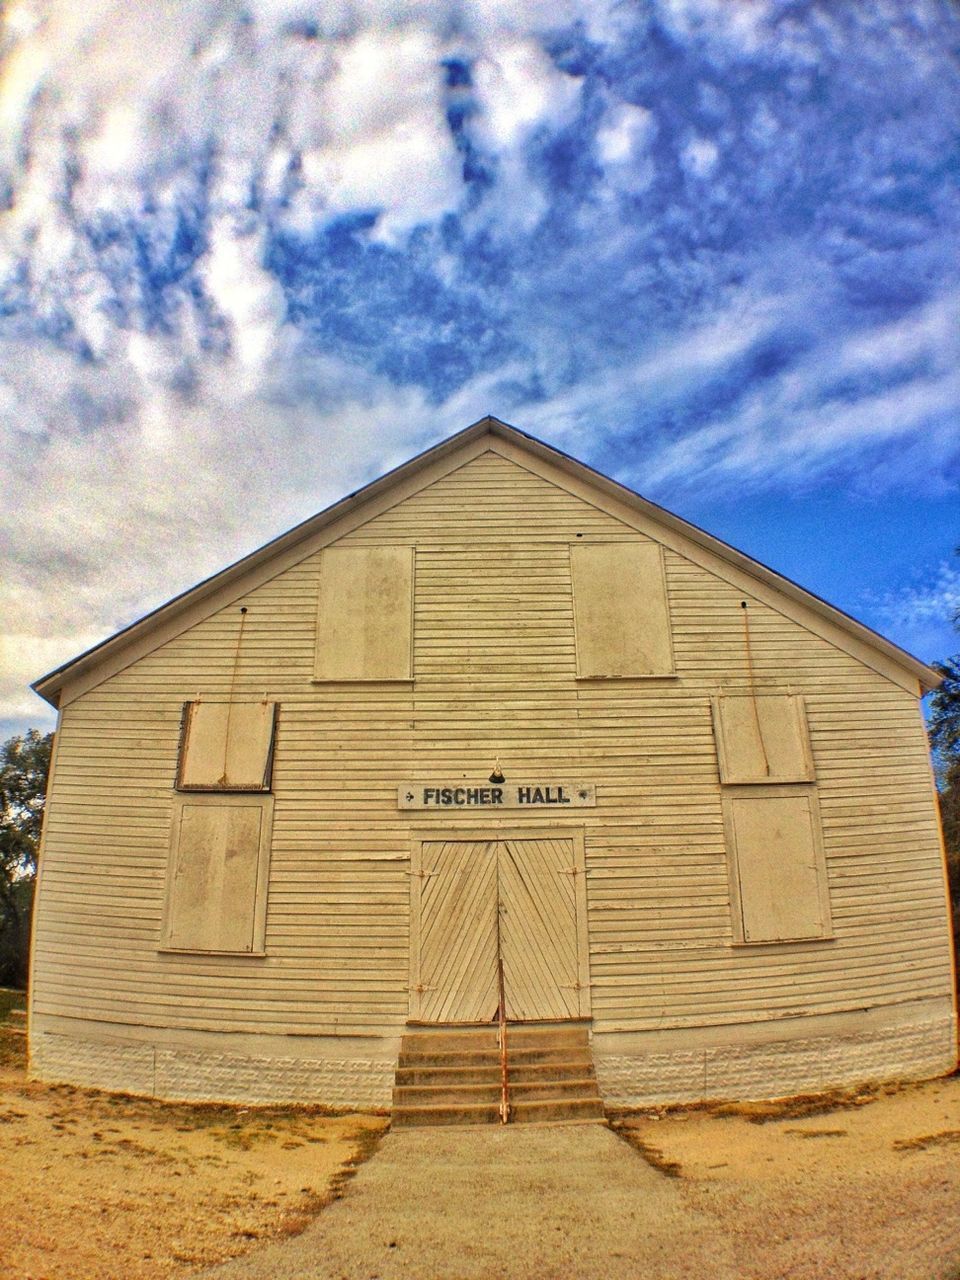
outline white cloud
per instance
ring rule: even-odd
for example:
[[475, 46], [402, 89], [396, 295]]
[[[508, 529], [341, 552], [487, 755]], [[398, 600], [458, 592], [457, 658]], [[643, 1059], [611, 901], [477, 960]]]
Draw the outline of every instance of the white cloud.
[[895, 590], [883, 592], [867, 591], [862, 594], [863, 606], [881, 631], [910, 652], [925, 656], [929, 660], [936, 660], [960, 649], [960, 639], [956, 631], [956, 620], [960, 618], [960, 571], [945, 560], [937, 565], [916, 573], [913, 580]]
[[637, 192], [647, 188], [654, 178], [654, 167], [650, 150], [657, 131], [656, 119], [652, 111], [632, 103], [620, 103], [608, 110], [597, 132], [596, 139], [597, 153], [608, 181], [616, 190]]
[[[645, 484], [720, 481], [736, 477], [766, 480], [775, 474], [783, 482], [813, 478], [841, 460], [867, 456], [871, 449], [901, 441], [918, 453], [920, 440], [932, 475], [959, 450], [955, 408], [960, 398], [960, 295], [945, 295], [906, 320], [848, 338], [831, 348], [821, 343], [772, 379], [758, 383], [729, 415], [668, 443], [644, 463]], [[743, 335], [745, 351], [763, 331], [764, 314], [773, 334], [776, 325], [809, 307], [809, 298], [799, 297], [770, 299]], [[903, 382], [887, 383], [891, 365], [897, 356], [926, 363], [924, 368]], [[862, 390], [854, 397], [835, 388], [851, 375], [872, 375], [878, 383], [877, 391]], [[892, 476], [907, 465], [908, 459], [888, 453], [884, 465]], [[693, 351], [701, 341], [710, 349], [710, 339], [703, 332], [688, 339]], [[735, 326], [728, 352], [736, 351]], [[908, 462], [913, 467], [920, 465], [917, 455]]]
[[100, 634], [76, 631], [66, 636], [49, 636], [44, 634], [16, 633], [0, 634], [0, 707], [3, 719], [26, 719], [37, 725], [47, 725], [51, 719], [51, 713], [29, 687], [39, 676], [71, 659], [103, 638]]
[[[735, 306], [695, 329], [658, 343], [654, 340], [638, 359], [607, 369], [596, 379], [583, 379], [567, 390], [547, 383], [550, 393], [546, 401], [522, 406], [523, 422], [536, 432], [540, 423], [576, 454], [578, 439], [588, 421], [593, 432], [604, 434], [612, 423], [620, 423], [622, 432], [630, 428], [635, 406], [665, 400], [716, 375], [770, 331], [779, 315], [773, 300], [762, 300], [750, 308]], [[652, 458], [645, 451], [643, 469], [646, 484], [673, 474], [670, 447]]]
[[677, 38], [689, 40], [698, 36], [734, 44], [745, 52], [752, 53], [762, 46], [769, 33], [768, 28], [775, 9], [771, 0], [738, 0], [735, 4], [728, 0], [664, 0], [660, 8], [660, 17]]
[[[0, 162], [14, 174], [15, 201], [7, 220], [7, 249], [21, 252], [45, 235], [52, 270], [78, 252], [61, 205], [86, 218], [140, 211], [146, 176], [170, 208], [177, 202], [179, 167], [212, 149], [212, 199], [218, 212], [243, 212], [256, 185], [277, 200], [297, 156], [301, 161], [291, 203], [275, 212], [301, 230], [345, 212], [383, 210], [376, 234], [394, 243], [414, 227], [458, 208], [464, 196], [460, 158], [446, 121], [444, 57], [459, 55], [476, 62], [477, 134], [501, 163], [510, 197], [541, 207], [541, 196], [522, 166], [521, 149], [536, 128], [563, 126], [576, 100], [579, 83], [556, 68], [535, 34], [580, 19], [599, 37], [617, 26], [608, 6], [577, 3], [511, 5], [485, 0], [466, 6], [454, 38], [448, 5], [441, 3], [361, 3], [326, 6], [319, 19], [314, 5], [258, 0], [252, 25], [238, 0], [216, 5], [200, 0], [176, 6], [134, 6], [114, 0], [87, 7], [55, 1], [41, 10], [26, 3], [12, 6], [5, 19], [6, 57], [0, 92]], [[294, 21], [321, 27], [319, 39], [302, 38], [286, 27]]]
[[[683, 238], [703, 213], [693, 200], [641, 225], [622, 213], [657, 177], [652, 160], [658, 130], [686, 129], [656, 99], [627, 103], [598, 75], [590, 98], [547, 51], [546, 33], [576, 27], [570, 43], [633, 40], [630, 95], [641, 97], [644, 24], [655, 11], [678, 39], [716, 59], [767, 50], [805, 65], [811, 24], [770, 21], [777, 5], [723, 0], [659, 0], [656, 10], [575, 0], [464, 0], [342, 0], [321, 7], [304, 0], [187, 0], [175, 6], [16, 0], [5, 8], [0, 46], [0, 164], [9, 170], [13, 199], [0, 228], [0, 278], [18, 302], [7, 332], [55, 334], [0, 342], [0, 535], [9, 554], [0, 593], [0, 619], [14, 632], [5, 693], [24, 709], [15, 687], [435, 439], [491, 410], [584, 455], [629, 439], [640, 489], [805, 482], [888, 444], [887, 470], [956, 457], [960, 299], [947, 297], [904, 320], [851, 335], [814, 333], [828, 269], [800, 243], [721, 253], [724, 278], [746, 280], [721, 299], [720, 277]], [[310, 301], [329, 286], [315, 260], [306, 289], [264, 264], [271, 232], [297, 231], [316, 246], [331, 218], [379, 209], [361, 279], [337, 263], [336, 304]], [[538, 230], [550, 197], [535, 172], [538, 148], [579, 120], [602, 108], [594, 156], [604, 182], [569, 195], [568, 243], [532, 237], [512, 254], [511, 235]], [[813, 343], [717, 417], [682, 417], [686, 404], [792, 325]], [[682, 132], [678, 145], [696, 197], [732, 146], [723, 98], [694, 77], [689, 92], [705, 134]], [[447, 116], [446, 57], [471, 65], [475, 84], [456, 91], [470, 108], [463, 125], [492, 183], [468, 194]], [[401, 340], [389, 326], [362, 295], [367, 284], [386, 307], [370, 264], [381, 262], [402, 281], [398, 312], [433, 271], [443, 295], [412, 316]], [[459, 343], [464, 368], [481, 370], [443, 398], [428, 374], [370, 373], [403, 365], [422, 333], [429, 344]], [[370, 368], [316, 355], [317, 333], [301, 340], [295, 306], [312, 307], [311, 319], [360, 334], [353, 346]], [[779, 154], [793, 124], [781, 95], [751, 114], [753, 138]], [[465, 228], [501, 238], [486, 262], [444, 239], [443, 217], [468, 207]], [[190, 207], [195, 242], [167, 272], [181, 209]], [[622, 315], [597, 317], [610, 298], [623, 301]], [[434, 228], [402, 258], [412, 229]], [[164, 282], [132, 261], [146, 255]], [[506, 341], [484, 345], [501, 322]], [[476, 348], [507, 353], [473, 360]]]
[[868, 597], [875, 611], [891, 623], [914, 626], [924, 623], [951, 620], [960, 613], [960, 571], [946, 561], [941, 561], [934, 572], [926, 581], [909, 585], [898, 591]]
[[499, 233], [533, 230], [547, 209], [546, 196], [527, 170], [525, 149], [539, 129], [558, 130], [570, 122], [578, 107], [582, 81], [558, 69], [536, 39], [509, 39], [488, 41], [474, 68], [474, 95], [481, 109], [470, 130], [480, 146], [496, 158], [498, 181], [494, 193], [486, 200], [481, 217], [491, 223]]
[[719, 156], [719, 149], [712, 140], [702, 137], [693, 137], [683, 146], [680, 157], [681, 165], [691, 176], [701, 179], [709, 177], [715, 169]]
[[293, 217], [304, 225], [323, 217], [357, 210], [384, 209], [377, 234], [393, 241], [419, 223], [430, 222], [457, 207], [463, 193], [461, 162], [445, 118], [441, 61], [448, 49], [436, 35], [425, 31], [366, 30], [330, 51], [333, 68], [310, 102], [298, 103], [297, 124], [290, 141], [301, 147], [305, 186], [294, 203]]
[[211, 227], [209, 248], [201, 265], [200, 273], [210, 299], [229, 322], [236, 355], [249, 385], [251, 377], [256, 378], [274, 351], [286, 307], [282, 289], [275, 277], [262, 267], [262, 232], [237, 234], [232, 218], [220, 218]]

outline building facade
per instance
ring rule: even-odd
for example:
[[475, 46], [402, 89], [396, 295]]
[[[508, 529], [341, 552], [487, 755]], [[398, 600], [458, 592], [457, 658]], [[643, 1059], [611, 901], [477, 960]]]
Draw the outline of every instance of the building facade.
[[36, 684], [60, 712], [41, 858], [30, 998], [31, 1070], [41, 1078], [171, 1098], [318, 1101], [336, 1105], [388, 1107], [401, 1034], [407, 1022], [478, 1023], [496, 1016], [501, 963], [508, 1018], [519, 1021], [587, 1020], [602, 1094], [611, 1105], [809, 1092], [872, 1078], [937, 1076], [956, 1065], [957, 1027], [943, 854], [919, 696], [938, 679], [929, 668], [785, 579], [562, 454], [487, 418], [304, 524]]

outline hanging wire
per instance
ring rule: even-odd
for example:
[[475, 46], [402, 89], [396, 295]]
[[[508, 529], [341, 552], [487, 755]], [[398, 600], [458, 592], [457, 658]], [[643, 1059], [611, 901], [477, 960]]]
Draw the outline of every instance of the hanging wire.
[[763, 759], [765, 775], [770, 776], [771, 769], [765, 746], [760, 722], [755, 679], [753, 664], [748, 604], [747, 600], [741, 600], [741, 607], [743, 614], [745, 651], [748, 679], [751, 697], [751, 702], [759, 747]]
[[240, 611], [240, 621], [237, 634], [233, 666], [230, 684], [224, 739], [224, 746], [223, 769], [218, 785], [225, 786], [228, 780], [227, 760], [229, 748], [232, 713], [235, 697], [240, 655], [246, 617], [248, 611], [246, 606], [241, 606]]

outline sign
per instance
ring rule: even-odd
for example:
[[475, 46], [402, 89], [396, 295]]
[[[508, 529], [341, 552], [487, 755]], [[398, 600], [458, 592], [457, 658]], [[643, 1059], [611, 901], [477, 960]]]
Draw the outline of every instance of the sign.
[[565, 781], [550, 781], [487, 783], [472, 785], [465, 782], [452, 782], [438, 780], [433, 782], [412, 782], [402, 784], [398, 790], [398, 807], [402, 810], [457, 810], [476, 809], [491, 810], [549, 808], [556, 812], [565, 808], [596, 807], [596, 785]]

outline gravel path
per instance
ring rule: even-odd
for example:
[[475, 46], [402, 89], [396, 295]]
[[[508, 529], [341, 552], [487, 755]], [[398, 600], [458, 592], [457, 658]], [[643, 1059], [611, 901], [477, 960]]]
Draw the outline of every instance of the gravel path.
[[[343, 1197], [302, 1235], [282, 1244], [268, 1246], [203, 1274], [228, 1280], [437, 1280], [455, 1277], [459, 1280], [568, 1280], [622, 1276], [714, 1276], [719, 1258], [713, 1222], [683, 1205], [678, 1183], [651, 1168], [636, 1152], [603, 1125], [412, 1130], [389, 1133], [375, 1157], [361, 1169]], [[685, 1271], [672, 1269], [682, 1238]]]
[[633, 1141], [647, 1148], [647, 1159], [605, 1125], [439, 1129], [390, 1132], [345, 1191], [301, 1236], [263, 1247], [202, 1274], [212, 1280], [541, 1280], [960, 1280], [960, 1077], [854, 1099], [823, 1114], [785, 1114], [754, 1124], [749, 1116], [697, 1112], [639, 1116], [630, 1121]]

